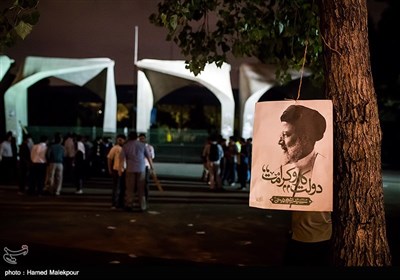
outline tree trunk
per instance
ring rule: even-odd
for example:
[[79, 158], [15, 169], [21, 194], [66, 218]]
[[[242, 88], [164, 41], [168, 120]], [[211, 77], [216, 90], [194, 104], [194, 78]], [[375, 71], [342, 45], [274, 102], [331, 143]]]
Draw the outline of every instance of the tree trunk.
[[334, 185], [333, 237], [334, 247], [334, 261], [336, 266], [391, 266], [391, 257], [386, 234], [386, 228], [381, 167], [381, 132], [379, 120], [377, 102], [372, 79], [368, 38], [366, 1], [354, 0], [322, 0], [320, 4], [320, 29], [324, 47], [326, 93], [327, 97], [333, 101], [334, 115], [334, 152], [335, 156]]

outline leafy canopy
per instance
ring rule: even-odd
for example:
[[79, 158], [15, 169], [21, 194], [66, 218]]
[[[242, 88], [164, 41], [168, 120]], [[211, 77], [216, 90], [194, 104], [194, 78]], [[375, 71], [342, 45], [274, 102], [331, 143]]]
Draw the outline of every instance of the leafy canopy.
[[4, 53], [5, 49], [12, 46], [16, 43], [18, 39], [24, 39], [31, 32], [34, 25], [38, 22], [39, 18], [39, 12], [37, 8], [39, 0], [0, 0], [0, 53]]
[[206, 63], [214, 63], [220, 67], [227, 58], [228, 51], [236, 57], [257, 57], [262, 63], [277, 64], [277, 78], [281, 83], [290, 80], [289, 69], [300, 70], [305, 59], [305, 67], [312, 71], [314, 79], [322, 79], [322, 48], [318, 26], [319, 22], [318, 11], [318, 6], [314, 1], [304, 0], [165, 0], [158, 4], [158, 12], [150, 15], [149, 19], [154, 25], [167, 28], [168, 33], [166, 40], [175, 42], [179, 47], [186, 60], [187, 68], [196, 75], [203, 71]]

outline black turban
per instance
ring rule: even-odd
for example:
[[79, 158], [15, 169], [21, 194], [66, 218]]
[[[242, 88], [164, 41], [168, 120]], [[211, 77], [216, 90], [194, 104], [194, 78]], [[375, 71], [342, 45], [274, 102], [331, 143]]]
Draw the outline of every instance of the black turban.
[[309, 136], [312, 141], [318, 141], [323, 138], [324, 133], [326, 129], [326, 121], [324, 117], [317, 111], [300, 105], [291, 105], [281, 114], [280, 120], [292, 124], [296, 128], [296, 132], [305, 135]]

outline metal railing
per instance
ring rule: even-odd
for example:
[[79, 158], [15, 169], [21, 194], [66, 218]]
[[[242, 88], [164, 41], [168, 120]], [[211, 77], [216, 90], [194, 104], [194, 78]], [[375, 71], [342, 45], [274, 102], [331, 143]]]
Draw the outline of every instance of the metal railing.
[[[156, 155], [155, 162], [190, 163], [201, 163], [201, 155], [204, 144], [208, 136], [208, 132], [205, 130], [185, 130], [162, 128], [155, 128], [149, 130], [146, 134], [148, 142], [154, 146]], [[127, 129], [119, 128], [115, 134], [109, 133], [103, 133], [103, 129], [98, 127], [66, 127], [30, 126], [27, 129], [32, 136], [34, 142], [38, 141], [41, 135], [47, 135], [51, 141], [55, 133], [60, 133], [65, 136], [68, 133], [74, 133], [85, 136], [92, 141], [99, 138], [108, 137], [114, 140], [117, 134], [127, 134], [128, 130]]]

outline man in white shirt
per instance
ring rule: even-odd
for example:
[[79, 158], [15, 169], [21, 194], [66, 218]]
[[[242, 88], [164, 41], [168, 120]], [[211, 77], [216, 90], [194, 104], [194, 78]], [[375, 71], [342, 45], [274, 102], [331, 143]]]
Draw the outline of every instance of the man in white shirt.
[[14, 172], [16, 167], [15, 162], [13, 159], [15, 155], [13, 153], [12, 145], [11, 140], [12, 142], [13, 135], [11, 131], [9, 131], [6, 135], [5, 139], [2, 143], [0, 138], [0, 183], [3, 183], [7, 184], [11, 183]]
[[[145, 159], [146, 168], [145, 181], [145, 195], [146, 201], [148, 201], [149, 191], [150, 170], [150, 164], [146, 157]], [[139, 134], [139, 141], [146, 144], [145, 145], [147, 150], [150, 155], [151, 159], [154, 159], [155, 157], [155, 152], [154, 147], [150, 144], [146, 142], [146, 136], [144, 133], [140, 133], [142, 134]]]
[[74, 133], [68, 133], [65, 138], [64, 143], [65, 150], [64, 169], [64, 181], [73, 182], [73, 177], [74, 163], [76, 152], [77, 152], [76, 147], [76, 134]]
[[32, 164], [31, 169], [31, 176], [29, 188], [29, 194], [33, 195], [34, 194], [41, 195], [43, 191], [45, 182], [47, 165], [46, 154], [47, 150], [48, 136], [41, 136], [39, 143], [33, 145], [31, 152], [31, 160]]
[[[323, 164], [323, 156], [318, 153], [314, 150], [315, 143], [323, 138], [326, 128], [326, 119], [317, 111], [307, 107], [299, 105], [290, 105], [283, 113], [280, 119], [282, 123], [282, 133], [278, 143], [284, 151], [284, 162], [282, 173], [295, 168], [297, 173], [307, 178], [311, 178], [311, 183], [325, 176], [316, 176], [316, 169]], [[292, 211], [292, 234], [286, 257], [286, 265], [308, 265], [312, 266], [325, 265], [329, 265], [330, 251], [330, 241], [332, 233], [332, 228], [331, 213], [326, 211]]]

